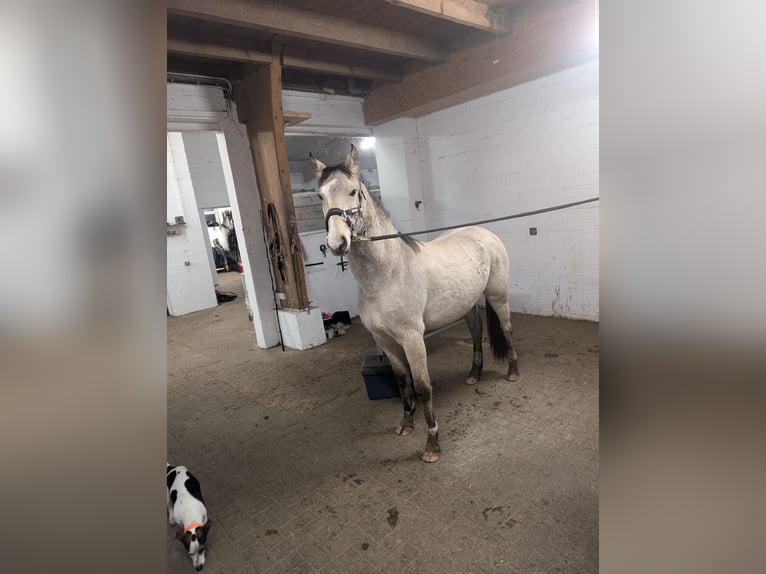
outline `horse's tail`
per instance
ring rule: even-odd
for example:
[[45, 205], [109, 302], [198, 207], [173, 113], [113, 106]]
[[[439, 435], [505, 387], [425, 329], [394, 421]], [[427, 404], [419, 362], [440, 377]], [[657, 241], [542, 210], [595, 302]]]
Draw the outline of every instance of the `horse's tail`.
[[488, 332], [490, 347], [492, 351], [493, 355], [496, 360], [503, 360], [508, 357], [509, 348], [508, 343], [502, 330], [498, 316], [488, 300], [486, 302], [486, 311], [488, 326]]

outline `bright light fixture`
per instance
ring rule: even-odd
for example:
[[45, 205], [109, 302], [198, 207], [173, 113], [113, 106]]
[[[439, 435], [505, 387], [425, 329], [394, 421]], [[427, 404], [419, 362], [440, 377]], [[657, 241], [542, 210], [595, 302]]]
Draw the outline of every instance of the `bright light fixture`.
[[365, 149], [370, 149], [374, 148], [375, 144], [375, 137], [366, 137], [361, 139], [360, 145], [360, 149], [367, 150]]

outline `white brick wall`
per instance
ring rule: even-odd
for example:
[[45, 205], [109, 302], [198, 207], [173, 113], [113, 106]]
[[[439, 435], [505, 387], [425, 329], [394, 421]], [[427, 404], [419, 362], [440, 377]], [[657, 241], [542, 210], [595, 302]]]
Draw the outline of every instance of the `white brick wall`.
[[413, 118], [400, 118], [374, 128], [375, 146], [382, 200], [395, 226], [402, 232], [426, 229], [425, 210], [415, 208], [415, 201], [423, 200], [420, 172], [417, 127], [417, 121]]
[[[599, 194], [598, 148], [598, 62], [593, 62], [419, 118], [417, 124], [420, 170], [427, 227], [435, 227], [495, 217], [595, 196]], [[598, 320], [598, 276], [599, 206], [595, 204], [486, 226], [499, 235], [506, 245], [511, 260], [512, 310], [536, 314]], [[538, 236], [529, 236], [529, 227], [538, 227]]]

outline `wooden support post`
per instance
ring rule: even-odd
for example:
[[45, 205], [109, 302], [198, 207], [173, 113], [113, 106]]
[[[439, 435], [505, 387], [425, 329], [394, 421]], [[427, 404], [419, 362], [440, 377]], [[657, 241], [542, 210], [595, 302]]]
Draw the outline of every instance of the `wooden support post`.
[[278, 46], [274, 46], [270, 63], [254, 68], [234, 89], [241, 120], [246, 122], [259, 191], [268, 246], [273, 247], [270, 256], [277, 291], [285, 296], [280, 307], [299, 310], [308, 308], [309, 304], [300, 243], [290, 181], [284, 131], [284, 123], [282, 105], [280, 56]]

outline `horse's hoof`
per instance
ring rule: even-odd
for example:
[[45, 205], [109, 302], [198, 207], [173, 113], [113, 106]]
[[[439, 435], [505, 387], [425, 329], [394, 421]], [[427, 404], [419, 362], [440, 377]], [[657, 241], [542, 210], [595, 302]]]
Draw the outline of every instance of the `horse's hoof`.
[[439, 452], [426, 452], [428, 451], [424, 452], [421, 458], [424, 462], [431, 463], [435, 462], [439, 460], [441, 455]]
[[398, 426], [396, 430], [396, 434], [400, 436], [406, 436], [410, 435], [413, 431], [413, 427], [402, 426]]
[[507, 380], [511, 382], [515, 382], [520, 380], [520, 376], [519, 373], [510, 373], [506, 378]]
[[473, 385], [478, 383], [479, 382], [479, 378], [477, 377], [469, 377], [465, 380], [465, 384], [469, 385]]

